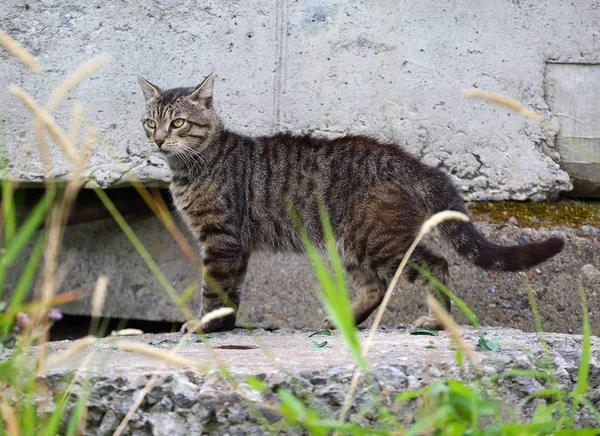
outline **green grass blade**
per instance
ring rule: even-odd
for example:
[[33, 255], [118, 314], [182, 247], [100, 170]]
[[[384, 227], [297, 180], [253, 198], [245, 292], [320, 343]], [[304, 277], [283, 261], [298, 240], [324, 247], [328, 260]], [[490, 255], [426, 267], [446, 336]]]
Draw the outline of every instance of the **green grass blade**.
[[14, 201], [14, 195], [13, 182], [6, 180], [2, 180], [2, 214], [4, 221], [4, 236], [5, 244], [8, 244], [14, 235], [16, 230], [16, 209]]
[[581, 282], [579, 284], [579, 290], [583, 316], [583, 336], [581, 354], [577, 382], [573, 392], [576, 395], [582, 395], [589, 389], [588, 378], [590, 366], [591, 346], [591, 335], [588, 310], [585, 291]]
[[503, 378], [513, 376], [518, 376], [535, 378], [539, 378], [547, 380], [551, 379], [553, 377], [545, 371], [534, 370], [518, 369], [511, 369], [496, 377], [495, 379]]
[[23, 271], [20, 275], [12, 295], [9, 307], [10, 307], [11, 311], [16, 311], [23, 302], [32, 283], [35, 275], [35, 273], [43, 254], [45, 243], [45, 236], [42, 232], [39, 236]]
[[9, 266], [24, 247], [28, 241], [36, 231], [44, 219], [47, 211], [50, 207], [54, 199], [56, 192], [56, 188], [50, 188], [47, 191], [39, 202], [34, 207], [23, 223], [16, 232], [9, 245], [5, 249], [4, 255], [1, 257], [0, 266], [5, 268]]
[[394, 402], [401, 402], [416, 398], [417, 398], [424, 395], [427, 391], [424, 387], [423, 389], [414, 390], [397, 394], [394, 400]]
[[64, 415], [67, 402], [60, 402], [55, 404], [55, 408], [50, 415], [48, 419], [44, 424], [43, 428], [38, 429], [41, 431], [38, 434], [41, 436], [55, 436], [59, 434], [59, 429]]
[[[349, 348], [361, 370], [366, 371], [367, 368], [366, 361], [363, 357], [361, 351], [360, 343], [356, 334], [354, 317], [351, 310], [350, 299], [344, 281], [339, 279], [334, 280], [331, 276], [325, 263], [321, 258], [317, 249], [302, 224], [299, 215], [291, 208], [289, 208], [289, 213], [296, 226], [298, 233], [309, 259], [311, 262], [322, 291], [319, 295], [326, 312]], [[329, 250], [337, 252], [333, 235], [330, 229], [326, 242]], [[337, 286], [342, 282], [342, 287]], [[336, 262], [333, 258], [331, 262]], [[339, 266], [341, 269], [341, 260]]]
[[326, 244], [337, 286], [329, 287], [325, 290], [325, 295], [330, 303], [331, 311], [335, 312], [335, 316], [339, 324], [336, 325], [347, 345], [350, 349], [361, 370], [366, 371], [367, 367], [366, 362], [362, 355], [360, 343], [356, 334], [356, 328], [354, 316], [351, 307], [351, 302], [345, 280], [341, 257], [338, 250], [332, 226], [327, 214], [324, 204], [320, 202], [319, 211]]
[[[333, 229], [327, 211], [323, 202], [319, 202], [319, 213], [325, 240], [332, 267], [337, 284], [338, 290], [345, 290], [347, 289], [341, 257], [338, 250]], [[347, 304], [350, 304], [350, 300], [347, 292], [344, 292], [346, 298], [347, 296]]]
[[194, 317], [184, 304], [180, 304], [180, 297], [154, 261], [149, 253], [118, 210], [105, 192], [98, 187], [94, 187], [93, 189], [104, 205], [111, 214], [122, 230], [133, 245], [171, 299], [177, 306], [188, 321]]
[[[550, 383], [551, 388], [547, 390], [559, 391], [557, 387], [558, 383], [555, 373], [552, 359], [550, 355], [549, 348], [544, 336], [540, 317], [533, 291], [529, 282], [527, 282], [528, 298], [530, 306], [534, 319], [536, 329], [544, 355], [544, 367], [548, 369], [548, 373], [550, 376]], [[567, 417], [567, 406], [562, 392], [557, 397], [561, 415], [558, 421], [557, 428], [561, 428]]]
[[474, 328], [479, 329], [480, 327], [475, 314], [468, 306], [466, 302], [458, 297], [443, 284], [434, 277], [428, 269], [411, 262], [411, 266], [427, 279], [428, 282], [435, 288], [443, 293], [451, 299], [455, 304], [467, 317]]
[[68, 421], [67, 426], [66, 436], [73, 436], [77, 435], [78, 428], [80, 424], [83, 414], [85, 410], [88, 397], [88, 390], [85, 390], [79, 397], [75, 406]]
[[589, 388], [588, 379], [590, 366], [591, 344], [591, 336], [586, 296], [581, 279], [579, 282], [579, 289], [583, 318], [583, 334], [581, 354], [576, 385], [570, 395], [572, 399], [571, 413], [566, 425], [566, 429], [571, 429], [578, 411], [580, 400]]
[[440, 422], [453, 413], [453, 409], [450, 405], [445, 405], [428, 414], [415, 422], [409, 429], [406, 433], [406, 436], [413, 436], [425, 433], [426, 431], [431, 429], [438, 428]]
[[579, 403], [581, 403], [592, 415], [596, 421], [596, 422], [600, 427], [600, 412], [596, 406], [588, 399], [582, 396], [578, 398]]

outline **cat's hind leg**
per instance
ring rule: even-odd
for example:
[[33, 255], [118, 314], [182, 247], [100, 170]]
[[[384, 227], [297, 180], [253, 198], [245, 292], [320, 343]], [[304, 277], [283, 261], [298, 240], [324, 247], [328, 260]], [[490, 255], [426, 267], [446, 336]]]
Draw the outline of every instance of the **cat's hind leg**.
[[[423, 247], [418, 247], [411, 257], [411, 261], [429, 270], [432, 276], [445, 286], [448, 280], [449, 275], [448, 270], [448, 264], [445, 259], [432, 253]], [[423, 327], [435, 330], [442, 330], [444, 327], [431, 309], [429, 309], [429, 315], [418, 318], [415, 323], [415, 327]], [[447, 312], [450, 313], [451, 307], [451, 301], [449, 297], [436, 287], [431, 285], [431, 293]], [[413, 281], [420, 276], [420, 273], [413, 268], [410, 268], [407, 274], [408, 281]]]
[[[385, 289], [384, 285], [375, 272], [355, 264], [347, 264], [346, 269], [348, 275], [356, 289], [357, 293], [356, 299], [352, 303], [351, 309], [357, 326], [365, 321], [376, 308], [380, 305], [384, 295]], [[333, 329], [335, 328], [329, 318], [325, 318], [323, 326], [327, 329]]]

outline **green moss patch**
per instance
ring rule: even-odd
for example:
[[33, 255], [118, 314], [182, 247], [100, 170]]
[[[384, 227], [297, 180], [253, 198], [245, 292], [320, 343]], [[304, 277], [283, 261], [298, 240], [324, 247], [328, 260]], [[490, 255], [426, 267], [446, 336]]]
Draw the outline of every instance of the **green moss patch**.
[[600, 202], [585, 202], [573, 200], [562, 200], [557, 202], [521, 202], [515, 201], [481, 202], [469, 204], [469, 208], [474, 218], [482, 219], [498, 224], [508, 224], [510, 217], [515, 217], [518, 221], [518, 225], [535, 228], [553, 226], [559, 226], [577, 227], [585, 225], [600, 227]]

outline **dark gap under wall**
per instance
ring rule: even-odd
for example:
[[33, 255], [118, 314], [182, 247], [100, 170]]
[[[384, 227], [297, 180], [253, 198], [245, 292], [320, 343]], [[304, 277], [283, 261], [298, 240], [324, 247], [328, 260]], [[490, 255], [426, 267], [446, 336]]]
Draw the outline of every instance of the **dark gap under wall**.
[[[98, 333], [97, 336], [105, 337], [110, 335], [113, 330], [128, 328], [133, 328], [141, 330], [145, 333], [161, 333], [178, 332], [182, 325], [181, 323], [161, 322], [149, 321], [132, 319], [102, 318], [99, 324], [101, 326], [107, 326], [103, 331]], [[50, 340], [54, 341], [79, 339], [88, 335], [92, 318], [90, 316], [68, 315], [63, 315], [62, 319], [55, 322], [50, 331]]]

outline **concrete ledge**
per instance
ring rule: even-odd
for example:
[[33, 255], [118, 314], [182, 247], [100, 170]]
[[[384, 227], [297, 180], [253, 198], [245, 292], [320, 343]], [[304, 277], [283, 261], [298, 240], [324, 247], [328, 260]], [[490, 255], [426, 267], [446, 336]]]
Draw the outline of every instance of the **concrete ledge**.
[[[200, 343], [193, 336], [176, 345], [172, 342], [181, 340], [181, 334], [145, 335], [122, 339], [143, 343], [164, 341], [156, 346], [193, 360], [206, 371], [200, 372], [170, 367], [160, 374], [157, 382], [134, 415], [125, 433], [129, 435], [265, 435], [264, 421], [276, 425], [280, 418], [276, 410], [278, 399], [273, 392], [280, 386], [288, 387], [305, 399], [312, 398], [311, 405], [331, 417], [338, 416], [355, 365], [338, 335], [319, 339], [328, 341], [328, 347], [318, 349], [310, 345], [309, 331], [250, 332], [238, 331], [216, 334]], [[51, 392], [61, 389], [69, 376], [76, 374], [74, 393], [80, 393], [87, 377], [91, 380], [87, 434], [107, 435], [112, 433], [158, 366], [157, 361], [137, 354], [113, 349], [114, 337], [100, 340], [92, 359], [86, 358], [92, 352], [92, 348], [81, 351], [66, 362], [48, 370], [43, 376]], [[362, 381], [356, 393], [351, 413], [355, 413], [371, 399], [372, 392], [376, 392], [385, 404], [390, 404], [397, 393], [423, 387], [430, 382], [445, 377], [469, 379], [472, 373], [456, 364], [447, 333], [443, 332], [438, 337], [409, 335], [407, 329], [385, 329], [377, 332], [369, 358], [376, 386], [370, 387]], [[501, 336], [500, 348], [494, 352], [477, 351], [478, 365], [486, 378], [500, 376], [509, 368], [534, 369], [542, 356], [541, 344], [537, 336], [512, 329], [485, 329]], [[582, 337], [562, 334], [546, 334], [559, 388], [571, 390], [576, 380]], [[497, 384], [497, 390], [507, 413], [520, 400], [544, 387], [543, 380], [523, 377], [501, 377]], [[600, 408], [600, 340], [593, 338], [589, 381], [590, 389], [589, 399]], [[243, 382], [247, 374], [263, 378], [269, 389], [261, 395]], [[217, 372], [219, 364], [225, 364], [239, 385], [236, 389]], [[49, 344], [50, 355], [55, 355], [70, 346], [69, 340]], [[587, 412], [581, 411], [576, 422], [579, 426], [596, 425]], [[415, 404], [409, 403], [408, 408], [393, 408], [395, 414], [410, 419]], [[468, 328], [464, 330], [465, 341], [475, 347], [478, 333]], [[257, 346], [252, 349], [218, 349], [222, 345]], [[360, 420], [365, 424], [372, 424], [373, 413]], [[524, 408], [522, 416], [529, 416], [532, 412], [532, 406]], [[298, 430], [290, 429], [275, 434], [298, 434]], [[362, 341], [367, 335], [364, 331], [359, 333]], [[433, 345], [436, 349], [426, 349], [425, 345]]]

